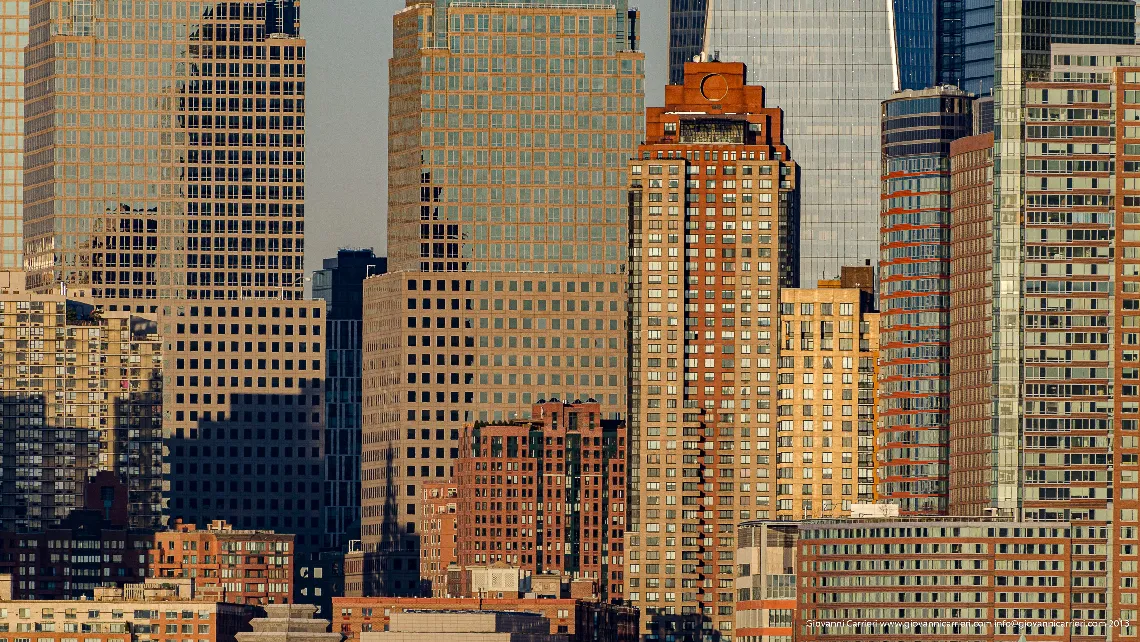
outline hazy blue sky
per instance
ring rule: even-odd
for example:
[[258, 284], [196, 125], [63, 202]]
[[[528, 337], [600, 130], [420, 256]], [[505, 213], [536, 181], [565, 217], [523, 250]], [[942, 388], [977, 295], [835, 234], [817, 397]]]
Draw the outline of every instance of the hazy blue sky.
[[[386, 250], [387, 108], [388, 59], [391, 55], [391, 15], [406, 5], [405, 0], [305, 0], [302, 4], [302, 33], [307, 39], [306, 274], [319, 267], [323, 258], [334, 256], [338, 247], [372, 247], [382, 254]], [[646, 53], [646, 106], [661, 106], [668, 73], [668, 0], [643, 0], [640, 4], [642, 19], [642, 48]]]

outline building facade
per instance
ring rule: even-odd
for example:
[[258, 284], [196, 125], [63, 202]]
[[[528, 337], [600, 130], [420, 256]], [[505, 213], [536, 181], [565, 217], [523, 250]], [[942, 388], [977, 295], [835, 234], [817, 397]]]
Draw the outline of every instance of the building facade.
[[159, 5], [32, 0], [26, 83], [28, 99], [24, 185], [25, 257], [31, 289], [44, 292], [64, 283], [83, 290], [98, 302], [137, 312], [156, 312], [158, 299], [301, 298], [303, 286], [305, 41], [297, 35], [297, 23], [267, 19], [267, 2], [203, 3], [180, 0]]
[[795, 640], [859, 642], [910, 639], [933, 639], [957, 641], [1127, 639], [1129, 629], [1103, 619], [1074, 615], [1084, 610], [1075, 570], [1080, 566], [1074, 526], [1065, 522], [1022, 522], [995, 520], [943, 520], [933, 519], [914, 521], [850, 520], [801, 524], [795, 558], [799, 569], [798, 606], [794, 616]]
[[735, 639], [741, 642], [791, 642], [794, 638], [794, 614], [797, 607], [797, 573], [796, 554], [799, 535], [799, 524], [795, 522], [750, 522], [741, 524], [738, 533], [738, 548], [736, 554], [737, 577], [735, 581], [737, 595]]
[[258, 529], [295, 534], [299, 553], [320, 549], [325, 535], [321, 506], [324, 496], [325, 392], [325, 305], [323, 301], [248, 300], [229, 305], [212, 301], [162, 304], [158, 317], [166, 358], [163, 395], [165, 458], [164, 492], [170, 518], [204, 527], [219, 518], [240, 529]]
[[795, 230], [796, 166], [780, 136], [782, 111], [765, 105], [764, 88], [746, 84], [743, 63], [686, 63], [685, 84], [666, 86], [666, 106], [647, 110], [648, 136], [629, 168], [631, 239], [630, 285], [631, 291], [630, 507], [626, 543], [628, 599], [644, 613], [643, 633], [653, 639], [697, 640], [706, 635], [731, 635], [733, 620], [732, 564], [738, 515], [771, 506], [776, 488], [760, 474], [767, 474], [771, 456], [761, 449], [776, 427], [771, 400], [778, 367], [780, 288], [793, 284], [795, 265], [788, 248]]
[[895, 41], [895, 53], [898, 59], [899, 88], [903, 90], [919, 90], [942, 85], [961, 85], [964, 68], [964, 29], [963, 18], [964, 6], [969, 2], [962, 0], [892, 0], [892, 31]]
[[333, 599], [332, 630], [344, 634], [346, 642], [364, 642], [370, 632], [386, 631], [393, 615], [407, 612], [502, 611], [523, 612], [539, 614], [549, 621], [549, 633], [568, 635], [571, 642], [632, 642], [638, 639], [638, 611], [631, 607], [595, 601], [557, 598], [367, 598], [346, 597]]
[[993, 274], [993, 132], [960, 139], [951, 143], [951, 215], [949, 348], [949, 440], [948, 510], [955, 515], [979, 515], [990, 503], [989, 472], [994, 462], [989, 444], [992, 414], [992, 394]]
[[420, 588], [418, 506], [423, 483], [446, 481], [454, 477], [461, 432], [466, 424], [529, 419], [533, 405], [541, 399], [597, 400], [606, 419], [621, 417], [626, 410], [625, 371], [627, 313], [622, 302], [626, 285], [625, 275], [580, 276], [548, 273], [471, 273], [459, 278], [435, 278], [415, 272], [376, 276], [365, 280], [363, 386], [362, 523], [363, 563], [378, 565], [357, 571], [374, 584], [366, 594], [416, 593]]
[[294, 536], [267, 531], [235, 530], [224, 521], [216, 521], [201, 529], [189, 524], [175, 523], [169, 531], [156, 533], [153, 538], [153, 548], [148, 551], [149, 576], [156, 579], [189, 578], [196, 592], [213, 588], [226, 603], [259, 605], [292, 603], [294, 596]]
[[0, 528], [6, 531], [34, 532], [58, 526], [73, 509], [83, 508], [85, 484], [101, 471], [113, 473], [128, 489], [130, 524], [137, 528], [159, 528], [163, 522], [162, 482], [163, 452], [162, 380], [163, 352], [154, 321], [124, 312], [98, 313], [89, 305], [59, 295], [24, 292], [21, 287], [22, 273], [9, 273], [10, 286], [0, 297], [0, 329], [7, 347], [0, 356], [3, 430], [0, 434]]
[[602, 600], [623, 600], [625, 507], [626, 503], [626, 432], [623, 420], [604, 419], [600, 404], [590, 401], [573, 403], [541, 400], [534, 407], [531, 420], [500, 424], [477, 423], [465, 429], [456, 471], [459, 493], [458, 563], [465, 567], [502, 563], [521, 568], [528, 575], [554, 574], [595, 581]]
[[0, 118], [0, 126], [3, 130], [0, 140], [0, 213], [0, 270], [23, 270], [24, 108], [24, 90], [25, 48], [28, 43], [29, 17], [29, 0], [24, 0], [0, 7], [0, 18], [3, 22], [4, 41], [0, 45], [0, 52], [3, 56], [0, 67], [3, 77], [0, 81], [0, 108], [3, 114]]
[[422, 486], [422, 493], [419, 529], [420, 535], [420, 572], [423, 585], [421, 593], [435, 598], [458, 597], [450, 594], [448, 582], [449, 570], [459, 564], [459, 488], [454, 482], [425, 482]]
[[341, 249], [335, 258], [324, 260], [323, 268], [313, 274], [313, 298], [326, 301], [326, 370], [325, 389], [326, 413], [324, 527], [327, 538], [325, 548], [342, 550], [349, 540], [360, 539], [360, 463], [362, 399], [361, 382], [363, 299], [363, 280], [369, 276], [386, 272], [387, 260], [383, 257], [376, 257], [372, 250], [355, 250]]
[[[395, 16], [389, 125], [389, 269], [410, 272], [480, 272], [479, 276], [434, 281], [401, 274], [365, 290], [364, 389], [377, 392], [364, 398], [361, 557], [345, 562], [368, 594], [413, 594], [419, 587], [416, 516], [420, 482], [446, 480], [458, 451], [460, 429], [468, 422], [525, 416], [538, 398], [597, 399], [609, 417], [625, 413], [625, 270], [628, 248], [623, 168], [643, 129], [644, 57], [637, 49], [637, 15], [621, 0], [588, 4], [556, 2], [518, 5], [443, 1], [411, 3]], [[464, 302], [464, 333], [440, 331], [460, 328], [458, 306], [446, 315], [405, 312], [410, 304], [455, 306]], [[473, 297], [475, 284], [531, 288], [506, 297]], [[524, 323], [528, 328], [584, 332], [573, 337], [517, 336]], [[519, 306], [511, 319], [488, 307], [470, 315], [474, 303]], [[566, 369], [554, 374], [521, 369], [546, 366]], [[519, 393], [519, 382], [530, 379], [533, 392]], [[423, 295], [432, 284], [450, 295]], [[579, 305], [589, 305], [590, 319], [581, 319]], [[410, 447], [419, 461], [401, 461]]]
[[94, 598], [81, 602], [69, 600], [0, 600], [0, 638], [10, 642], [27, 637], [26, 632], [36, 631], [46, 642], [73, 638], [80, 632], [92, 641], [115, 642], [144, 636], [157, 642], [168, 642], [192, 635], [207, 642], [236, 642], [236, 633], [250, 630], [250, 622], [257, 614], [257, 608], [250, 605], [223, 603], [210, 598], [179, 594], [174, 590], [155, 585], [136, 584], [126, 587], [97, 591]]
[[[767, 103], [783, 108], [782, 137], [795, 154], [801, 186], [797, 265], [801, 283], [810, 288], [817, 279], [835, 277], [843, 265], [860, 265], [878, 255], [879, 184], [875, 177], [880, 163], [879, 106], [898, 87], [891, 19], [891, 3], [880, 0], [860, 0], [841, 4], [824, 2], [790, 3], [779, 0], [725, 0], [707, 3], [677, 0], [688, 8], [683, 17], [685, 28], [673, 31], [672, 39], [680, 49], [671, 53], [672, 82], [679, 83], [677, 61], [688, 61], [694, 51], [747, 65], [747, 83], [765, 87]], [[693, 44], [699, 32], [703, 36], [698, 44]], [[695, 15], [704, 7], [704, 18]]]
[[[821, 280], [816, 289], [782, 289], [780, 295], [775, 444], [761, 440], [757, 463], [768, 463], [770, 468], [756, 471], [756, 494], [769, 493], [769, 497], [758, 496], [756, 510], [750, 515], [741, 509], [740, 519], [762, 519], [793, 520], [847, 516], [853, 504], [875, 500], [876, 409], [880, 331], [871, 293], [857, 288], [843, 288], [841, 281]], [[756, 436], [769, 437], [767, 429], [760, 427]], [[771, 447], [772, 455], [762, 452]]]
[[903, 514], [945, 514], [947, 498], [949, 395], [949, 321], [951, 214], [950, 146], [952, 141], [972, 133], [972, 97], [956, 88], [942, 88], [900, 92], [882, 104], [883, 142], [880, 289], [882, 331], [879, 448], [881, 458], [881, 498], [899, 504]]
[[481, 271], [564, 272], [588, 274], [618, 274], [625, 264], [626, 224], [621, 185], [625, 158], [635, 149], [642, 128], [644, 55], [636, 50], [636, 21], [623, 0], [606, 0], [590, 5], [560, 2], [506, 7], [490, 1], [460, 2], [415, 2], [395, 15], [391, 72], [388, 235], [391, 269], [432, 272]]

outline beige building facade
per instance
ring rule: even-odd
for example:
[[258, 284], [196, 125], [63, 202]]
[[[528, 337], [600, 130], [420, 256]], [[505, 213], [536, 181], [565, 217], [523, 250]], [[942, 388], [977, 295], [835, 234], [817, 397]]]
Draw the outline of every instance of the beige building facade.
[[29, 0], [13, 0], [0, 3], [0, 106], [0, 270], [20, 270], [23, 266], [23, 228], [24, 112], [24, 54], [28, 41], [29, 19]]
[[300, 298], [303, 290], [305, 41], [298, 36], [298, 21], [268, 21], [266, 0], [218, 3], [177, 0], [162, 3], [76, 2], [31, 0], [27, 76], [27, 170], [24, 176], [25, 263], [31, 289], [48, 292], [62, 282], [85, 291], [98, 303], [139, 312], [157, 312], [157, 299]]
[[97, 312], [90, 304], [53, 294], [38, 294], [22, 291], [23, 274], [7, 273], [8, 286], [0, 296], [0, 416], [0, 531], [35, 531], [56, 526], [74, 509], [84, 507], [84, 484], [99, 471], [112, 471], [127, 487], [131, 525], [137, 528], [157, 528], [162, 522], [162, 346], [154, 320], [122, 312]]
[[497, 422], [530, 418], [532, 406], [541, 400], [598, 401], [604, 418], [620, 417], [625, 411], [626, 312], [621, 302], [625, 281], [623, 276], [519, 273], [474, 273], [449, 276], [400, 271], [365, 280], [364, 303], [362, 522], [364, 553], [372, 566], [359, 571], [367, 582], [379, 582], [364, 589], [366, 595], [407, 592], [413, 579], [419, 587], [417, 522], [423, 483], [445, 481], [454, 475], [464, 425], [476, 422]]

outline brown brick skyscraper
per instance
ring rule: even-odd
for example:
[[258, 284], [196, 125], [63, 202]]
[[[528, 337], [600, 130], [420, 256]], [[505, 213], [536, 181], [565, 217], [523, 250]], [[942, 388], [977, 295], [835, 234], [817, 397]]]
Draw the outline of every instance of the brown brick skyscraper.
[[644, 610], [643, 630], [650, 634], [697, 641], [706, 625], [727, 635], [733, 631], [735, 529], [744, 512], [771, 510], [775, 479], [763, 479], [772, 463], [770, 448], [778, 423], [773, 401], [778, 369], [780, 287], [793, 286], [795, 261], [789, 248], [794, 234], [796, 168], [781, 140], [781, 110], [764, 105], [764, 88], [744, 85], [745, 69], [741, 63], [686, 63], [685, 84], [666, 87], [666, 107], [647, 110], [647, 141], [630, 163], [632, 340], [631, 376], [631, 511], [627, 536], [627, 599]]
[[26, 82], [27, 118], [24, 230], [29, 287], [41, 291], [58, 288], [61, 281], [115, 307], [155, 312], [157, 299], [299, 298], [303, 287], [305, 41], [297, 36], [296, 0], [201, 3], [179, 0], [157, 3], [32, 1]]
[[477, 424], [466, 429], [457, 470], [460, 497], [459, 550], [461, 566], [474, 566], [504, 563], [534, 574], [555, 573], [594, 580], [603, 599], [622, 599], [624, 514], [626, 503], [626, 434], [624, 421], [603, 419], [600, 404], [590, 402], [574, 404], [550, 401], [536, 405], [531, 420], [504, 424]]

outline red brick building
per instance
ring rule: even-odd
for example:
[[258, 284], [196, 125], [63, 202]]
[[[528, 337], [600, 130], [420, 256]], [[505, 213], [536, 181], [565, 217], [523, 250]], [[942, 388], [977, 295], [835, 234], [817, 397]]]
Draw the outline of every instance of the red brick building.
[[602, 419], [600, 405], [594, 401], [566, 403], [557, 400], [535, 404], [531, 419], [500, 424], [476, 424], [466, 428], [457, 469], [459, 496], [459, 559], [463, 567], [504, 563], [534, 574], [555, 573], [596, 580], [602, 599], [620, 599], [623, 593], [623, 550], [626, 473], [626, 435], [623, 421]]
[[458, 562], [458, 508], [459, 496], [458, 487], [453, 482], [424, 482], [421, 492], [420, 537], [420, 569], [424, 594], [429, 594], [433, 597], [449, 597], [447, 587], [448, 567]]
[[511, 599], [451, 598], [371, 598], [347, 597], [334, 599], [331, 615], [332, 631], [338, 631], [346, 637], [345, 642], [360, 642], [362, 632], [385, 631], [392, 613], [408, 611], [517, 611], [538, 613], [550, 620], [550, 634], [569, 634], [573, 642], [638, 642], [639, 610], [627, 606], [572, 599], [523, 598]]
[[293, 602], [294, 535], [255, 530], [235, 530], [225, 522], [217, 521], [202, 530], [191, 524], [176, 523], [171, 531], [154, 534], [154, 546], [149, 555], [150, 576], [158, 578], [192, 578], [196, 589], [219, 587], [224, 600], [233, 603], [258, 605]]

